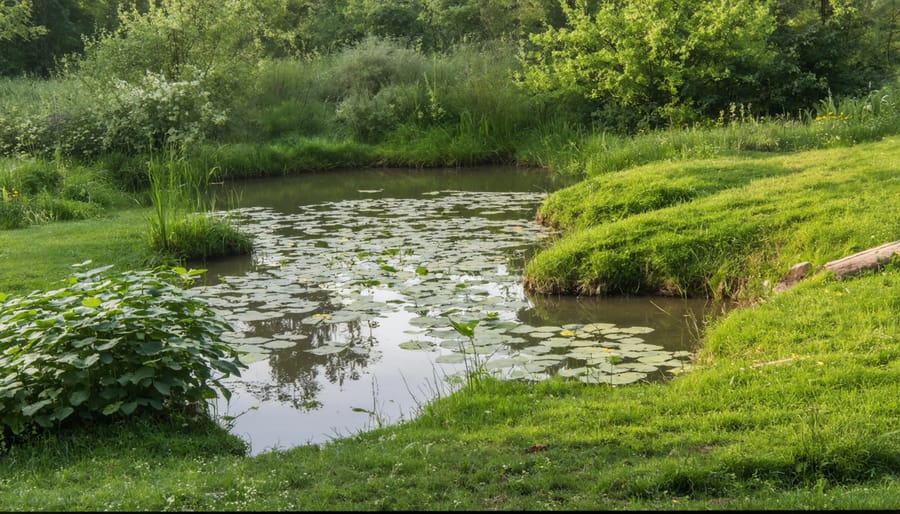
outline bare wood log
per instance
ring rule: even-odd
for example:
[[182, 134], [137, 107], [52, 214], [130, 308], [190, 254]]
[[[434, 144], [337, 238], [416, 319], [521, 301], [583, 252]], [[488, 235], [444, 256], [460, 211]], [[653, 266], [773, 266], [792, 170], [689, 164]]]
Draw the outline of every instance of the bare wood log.
[[[900, 241], [894, 241], [880, 246], [868, 249], [846, 257], [826, 263], [819, 271], [833, 271], [838, 278], [855, 275], [867, 270], [874, 270], [888, 263], [894, 255], [900, 254]], [[795, 265], [781, 278], [774, 288], [775, 292], [781, 292], [791, 287], [807, 276], [812, 268], [811, 262], [803, 262]]]
[[823, 269], [833, 271], [838, 278], [842, 277], [854, 275], [867, 270], [877, 269], [890, 261], [893, 255], [900, 253], [900, 241], [895, 241], [848, 256], [825, 264]]

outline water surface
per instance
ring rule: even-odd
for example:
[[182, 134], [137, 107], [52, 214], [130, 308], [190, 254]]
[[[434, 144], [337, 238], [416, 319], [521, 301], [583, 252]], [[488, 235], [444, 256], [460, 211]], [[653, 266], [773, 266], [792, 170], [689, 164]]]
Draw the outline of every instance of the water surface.
[[[507, 379], [540, 380], [557, 373], [604, 387], [656, 379], [687, 370], [705, 302], [655, 298], [585, 298], [529, 296], [521, 288], [521, 272], [528, 255], [554, 235], [533, 221], [535, 210], [548, 192], [566, 185], [566, 180], [541, 170], [511, 168], [417, 170], [353, 170], [225, 184], [219, 188], [220, 202], [239, 202], [232, 214], [255, 238], [253, 255], [209, 263], [204, 296], [236, 328], [226, 338], [240, 350], [250, 369], [228, 383], [234, 394], [229, 405], [219, 402], [220, 413], [236, 416], [232, 431], [250, 442], [253, 453], [321, 441], [413, 417], [421, 404], [451, 390], [465, 371], [480, 366]], [[452, 323], [475, 329], [467, 338]]]

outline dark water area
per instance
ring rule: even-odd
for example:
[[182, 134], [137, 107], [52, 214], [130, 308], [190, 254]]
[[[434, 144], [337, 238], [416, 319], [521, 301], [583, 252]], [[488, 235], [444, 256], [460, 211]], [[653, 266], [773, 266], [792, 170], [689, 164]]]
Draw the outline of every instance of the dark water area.
[[[218, 401], [218, 413], [236, 416], [231, 431], [250, 442], [252, 453], [324, 441], [412, 418], [423, 403], [457, 388], [465, 371], [477, 366], [508, 380], [540, 380], [558, 374], [601, 386], [625, 387], [632, 382], [661, 379], [690, 369], [690, 358], [709, 305], [705, 301], [667, 298], [583, 298], [529, 295], [522, 289], [522, 269], [529, 255], [555, 235], [534, 221], [535, 211], [547, 194], [573, 182], [540, 169], [504, 168], [351, 170], [221, 184], [216, 189], [217, 205], [255, 238], [253, 255], [207, 263], [208, 272], [200, 293], [236, 328], [225, 339], [241, 351], [248, 370], [227, 382], [234, 394], [230, 402]], [[453, 327], [453, 322], [475, 328], [470, 338]]]

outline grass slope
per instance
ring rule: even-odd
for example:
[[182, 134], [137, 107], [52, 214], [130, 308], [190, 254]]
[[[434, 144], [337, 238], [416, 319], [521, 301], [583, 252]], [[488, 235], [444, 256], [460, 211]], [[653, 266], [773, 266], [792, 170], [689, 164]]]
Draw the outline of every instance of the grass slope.
[[815, 278], [752, 308], [735, 312], [712, 328], [697, 370], [668, 382], [621, 387], [593, 386], [559, 380], [532, 385], [476, 379], [462, 392], [429, 404], [415, 421], [318, 446], [306, 447], [249, 458], [236, 455], [240, 447], [217, 432], [194, 424], [160, 423], [154, 436], [145, 422], [39, 437], [30, 445], [12, 447], [0, 460], [0, 507], [5, 510], [202, 509], [230, 510], [519, 509], [767, 509], [784, 508], [849, 509], [896, 508], [900, 503], [900, 436], [895, 425], [900, 413], [900, 270], [893, 268], [841, 283], [825, 277]]
[[538, 212], [539, 218], [563, 229], [563, 236], [533, 258], [525, 270], [526, 285], [536, 292], [589, 294], [652, 293], [750, 297], [766, 294], [765, 281], [773, 285], [791, 265], [805, 260], [817, 265], [900, 237], [900, 145], [895, 135], [878, 142], [843, 148], [760, 158], [732, 158], [681, 163], [663, 162], [598, 176], [553, 194]]

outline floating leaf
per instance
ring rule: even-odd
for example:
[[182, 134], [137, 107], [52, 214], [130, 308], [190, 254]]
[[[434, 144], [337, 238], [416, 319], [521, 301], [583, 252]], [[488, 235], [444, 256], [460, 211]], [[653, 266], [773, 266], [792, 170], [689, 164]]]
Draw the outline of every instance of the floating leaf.
[[574, 377], [588, 373], [588, 368], [584, 367], [578, 367], [576, 368], [561, 368], [558, 372], [559, 375], [563, 377]]
[[490, 369], [495, 369], [508, 368], [518, 364], [518, 361], [512, 358], [501, 358], [499, 359], [493, 359], [489, 361], [485, 364], [485, 368]]
[[338, 346], [324, 345], [318, 347], [305, 350], [308, 352], [318, 355], [327, 355], [339, 353], [347, 348], [346, 346]]
[[451, 354], [446, 354], [438, 356], [435, 360], [436, 363], [453, 364], [461, 364], [465, 362], [467, 357], [463, 354], [457, 353], [453, 353]]
[[297, 342], [288, 340], [272, 340], [262, 345], [263, 347], [275, 350], [276, 349], [283, 349], [292, 347], [296, 346]]
[[416, 340], [412, 340], [400, 344], [399, 347], [406, 350], [430, 350], [435, 347], [435, 343], [427, 341]]

